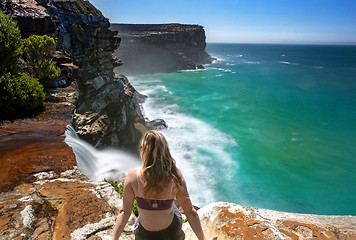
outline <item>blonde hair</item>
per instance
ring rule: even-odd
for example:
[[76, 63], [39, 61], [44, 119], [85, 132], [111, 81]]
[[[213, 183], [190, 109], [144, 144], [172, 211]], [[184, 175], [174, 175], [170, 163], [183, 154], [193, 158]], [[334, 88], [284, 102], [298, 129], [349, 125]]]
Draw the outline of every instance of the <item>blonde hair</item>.
[[174, 159], [171, 155], [169, 149], [168, 144], [163, 134], [157, 131], [150, 131], [146, 132], [142, 138], [140, 148], [140, 155], [143, 162], [140, 179], [142, 180], [143, 184], [143, 190], [144, 196], [150, 192], [157, 193], [163, 190], [168, 183], [173, 180], [173, 181], [179, 192], [183, 189], [179, 170], [177, 169], [176, 164]]

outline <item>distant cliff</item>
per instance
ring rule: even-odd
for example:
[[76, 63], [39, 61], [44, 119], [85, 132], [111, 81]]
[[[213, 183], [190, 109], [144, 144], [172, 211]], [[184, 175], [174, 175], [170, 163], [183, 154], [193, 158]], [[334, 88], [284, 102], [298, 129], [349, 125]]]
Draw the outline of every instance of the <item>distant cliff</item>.
[[124, 74], [136, 74], [162, 72], [171, 72], [179, 70], [191, 69], [195, 69], [201, 65], [211, 63], [212, 57], [205, 51], [206, 45], [206, 38], [204, 28], [198, 25], [172, 24], [111, 24], [110, 29], [119, 32], [118, 36], [122, 39], [119, 49], [115, 51], [115, 55], [122, 60], [123, 64], [117, 71]]

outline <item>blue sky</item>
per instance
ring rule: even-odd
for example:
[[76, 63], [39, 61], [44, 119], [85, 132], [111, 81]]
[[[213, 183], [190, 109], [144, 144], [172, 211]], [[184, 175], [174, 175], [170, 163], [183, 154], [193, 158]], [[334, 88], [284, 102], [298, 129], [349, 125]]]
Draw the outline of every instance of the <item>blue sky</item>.
[[171, 23], [198, 24], [204, 26], [208, 42], [265, 43], [327, 43], [356, 44], [356, 0], [203, 0], [182, 0], [178, 1], [160, 0], [89, 0], [113, 23]]

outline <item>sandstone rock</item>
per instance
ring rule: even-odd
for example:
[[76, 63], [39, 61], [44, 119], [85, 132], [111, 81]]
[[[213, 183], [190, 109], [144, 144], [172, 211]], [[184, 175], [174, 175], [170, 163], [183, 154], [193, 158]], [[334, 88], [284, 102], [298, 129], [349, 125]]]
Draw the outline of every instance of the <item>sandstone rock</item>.
[[[0, 239], [90, 239], [108, 239], [111, 235], [112, 229], [115, 223], [116, 215], [119, 208], [122, 204], [122, 198], [113, 188], [110, 184], [103, 182], [96, 183], [88, 181], [86, 177], [75, 169], [60, 174], [53, 172], [44, 172], [33, 175], [38, 180], [32, 183], [20, 185], [13, 190], [15, 191], [5, 192], [0, 194]], [[132, 234], [132, 225], [136, 218], [132, 215], [129, 226], [125, 230], [126, 239], [133, 239]]]
[[74, 104], [77, 92], [76, 88], [72, 87], [68, 87], [47, 92], [48, 97], [45, 103], [45, 110], [40, 114], [33, 118], [19, 119], [12, 122], [4, 122], [0, 123], [0, 134], [1, 138], [0, 145], [0, 192], [12, 190], [16, 185], [26, 182], [31, 182], [34, 178], [32, 174], [38, 172], [52, 170], [58, 172], [66, 171], [75, 165], [74, 155], [71, 149], [63, 142], [64, 138], [63, 134], [68, 123], [69, 125], [71, 114], [74, 109]]
[[[217, 236], [219, 240], [228, 239], [309, 239], [313, 238], [318, 239], [356, 239], [356, 216], [326, 216], [303, 214], [288, 213], [256, 208], [248, 207], [230, 203], [219, 202], [208, 205], [198, 210], [204, 231], [208, 239]], [[196, 239], [193, 232], [186, 222], [183, 227], [186, 234], [186, 239]]]

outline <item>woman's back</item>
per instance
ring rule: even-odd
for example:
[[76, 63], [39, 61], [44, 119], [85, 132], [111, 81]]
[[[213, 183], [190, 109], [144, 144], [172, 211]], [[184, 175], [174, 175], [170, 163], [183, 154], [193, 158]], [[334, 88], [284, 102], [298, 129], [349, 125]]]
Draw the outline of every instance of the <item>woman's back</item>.
[[140, 179], [140, 169], [136, 169], [131, 172], [130, 170], [130, 175], [134, 178], [132, 182], [132, 186], [136, 197], [140, 219], [140, 222], [144, 228], [150, 231], [158, 231], [164, 229], [168, 227], [172, 221], [173, 217], [173, 209], [172, 204], [177, 192], [175, 188], [172, 180], [163, 184], [162, 191], [155, 193], [147, 193], [143, 197], [143, 183]]

